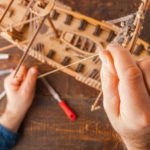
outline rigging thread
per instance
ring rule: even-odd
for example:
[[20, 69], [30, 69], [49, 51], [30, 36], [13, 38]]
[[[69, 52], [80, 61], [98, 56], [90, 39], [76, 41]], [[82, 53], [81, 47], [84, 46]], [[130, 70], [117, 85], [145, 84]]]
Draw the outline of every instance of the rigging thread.
[[39, 75], [38, 78], [41, 78], [46, 76], [57, 72], [64, 69], [76, 64], [77, 64], [84, 61], [92, 58], [99, 55], [100, 54], [95, 54], [93, 55], [83, 59], [70, 64], [66, 66], [64, 66], [60, 68], [56, 69], [46, 73]]

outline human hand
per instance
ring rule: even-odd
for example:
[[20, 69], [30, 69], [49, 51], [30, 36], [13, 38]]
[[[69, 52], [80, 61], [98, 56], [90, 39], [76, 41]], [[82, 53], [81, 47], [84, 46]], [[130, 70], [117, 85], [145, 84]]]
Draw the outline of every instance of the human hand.
[[18, 129], [26, 113], [30, 107], [32, 103], [34, 95], [35, 90], [35, 86], [38, 73], [37, 69], [34, 67], [27, 70], [26, 67], [22, 66], [17, 74], [17, 75], [14, 79], [14, 72], [8, 76], [5, 80], [4, 85], [6, 91], [7, 97], [7, 102], [5, 110], [0, 119], [0, 124], [1, 124], [10, 130], [14, 132], [16, 132]]
[[100, 52], [100, 57], [102, 61], [102, 68], [101, 73], [102, 87], [104, 99], [103, 104], [108, 117], [111, 123], [114, 128], [119, 134], [122, 139], [129, 150], [142, 150], [149, 149], [150, 145], [150, 58], [146, 58], [138, 62], [134, 61], [129, 52], [121, 47], [117, 45], [108, 45], [108, 51], [104, 51]]

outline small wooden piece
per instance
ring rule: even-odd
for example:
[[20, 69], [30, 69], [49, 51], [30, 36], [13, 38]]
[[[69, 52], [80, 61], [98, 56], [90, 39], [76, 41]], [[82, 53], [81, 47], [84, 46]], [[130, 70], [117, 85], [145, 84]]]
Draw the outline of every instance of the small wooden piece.
[[76, 69], [76, 73], [77, 71], [79, 73], [83, 71], [85, 66], [83, 65], [85, 64], [79, 63]]
[[45, 1], [41, 0], [40, 0], [38, 6], [44, 9], [47, 5], [47, 3]]
[[55, 34], [58, 39], [59, 37], [59, 35], [57, 30], [50, 17], [48, 17], [48, 20], [51, 26], [54, 31]]
[[99, 72], [97, 69], [94, 69], [89, 76], [89, 77], [94, 79], [97, 75]]
[[133, 53], [134, 55], [139, 56], [141, 54], [144, 49], [144, 46], [145, 45], [141, 44], [137, 46]]
[[56, 53], [54, 50], [50, 50], [48, 53], [47, 57], [52, 59]]
[[100, 100], [102, 96], [102, 92], [101, 90], [95, 101], [91, 108], [91, 111], [94, 111], [100, 109], [101, 107], [99, 103], [100, 103]]
[[71, 59], [70, 57], [66, 56], [62, 62], [62, 65], [66, 66], [67, 65], [70, 63]]
[[71, 25], [71, 24], [73, 20], [73, 16], [71, 15], [66, 15], [66, 19], [64, 23], [67, 25]]
[[108, 41], [109, 43], [113, 41], [112, 40], [115, 38], [116, 34], [113, 32], [115, 31], [110, 31], [109, 35], [107, 39], [107, 43]]
[[100, 62], [100, 58], [97, 56], [95, 56], [92, 61], [96, 64], [99, 62]]
[[93, 35], [98, 36], [101, 34], [102, 30], [100, 26], [101, 25], [97, 25], [95, 28], [94, 33], [93, 31]]
[[55, 10], [53, 10], [51, 16], [51, 17], [53, 20], [57, 20], [59, 16], [59, 13]]
[[44, 49], [44, 44], [42, 43], [37, 43], [34, 48], [36, 50], [40, 52], [41, 51]]
[[78, 28], [80, 30], [84, 31], [86, 29], [87, 25], [88, 24], [86, 20], [82, 19], [80, 22], [80, 24]]
[[9, 31], [8, 34], [12, 36], [11, 37], [15, 40], [22, 41], [23, 39], [23, 33], [18, 31], [14, 28], [13, 27], [12, 31]]

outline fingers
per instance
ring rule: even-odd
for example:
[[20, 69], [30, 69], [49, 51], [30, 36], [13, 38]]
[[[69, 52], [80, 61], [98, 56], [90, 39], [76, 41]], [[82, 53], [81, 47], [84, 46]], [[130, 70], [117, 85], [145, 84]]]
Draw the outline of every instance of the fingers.
[[136, 79], [136, 76], [141, 75], [140, 72], [140, 71], [137, 66], [135, 61], [133, 59], [130, 53], [122, 47], [120, 45], [116, 45], [112, 44], [107, 47], [107, 48], [110, 52], [113, 58], [115, 67], [119, 78], [120, 80], [123, 79], [123, 81], [125, 77], [130, 78], [134, 78], [134, 75]]
[[27, 68], [25, 66], [21, 66], [21, 67], [18, 72], [16, 76], [17, 79], [21, 81], [24, 80], [25, 77], [27, 72]]
[[119, 115], [119, 107], [120, 103], [118, 91], [118, 79], [114, 66], [113, 61], [111, 55], [108, 51], [101, 51], [100, 54], [100, 58], [102, 62], [101, 77], [102, 87], [104, 100], [103, 102], [105, 110], [108, 116], [109, 117], [113, 118]]
[[146, 58], [138, 62], [137, 63], [141, 70], [142, 71], [145, 82], [146, 85], [149, 93], [150, 93], [150, 58]]
[[29, 69], [27, 73], [26, 77], [23, 83], [22, 84], [21, 88], [25, 91], [29, 92], [33, 92], [33, 91], [35, 87], [36, 82], [38, 74], [37, 68], [35, 67], [33, 67]]
[[23, 80], [24, 76], [25, 77], [27, 70], [25, 66], [21, 66], [21, 67], [18, 73], [16, 78], [14, 78], [14, 75], [15, 71], [14, 71], [5, 79], [5, 83], [6, 87], [16, 89], [18, 88]]
[[21, 66], [15, 78], [14, 77], [14, 72], [16, 71], [13, 72], [11, 77], [13, 78], [12, 83], [12, 84], [16, 86], [20, 86], [20, 85], [23, 81], [25, 77], [27, 72], [27, 68], [25, 66]]
[[[145, 86], [144, 81], [141, 70], [139, 68], [136, 64], [136, 62], [132, 59], [131, 55], [128, 51], [123, 49], [121, 46], [115, 45], [109, 45], [109, 47], [108, 48], [113, 58], [115, 67], [118, 75], [119, 81], [119, 89], [120, 97], [122, 101], [122, 104], [128, 105], [128, 107], [131, 107], [131, 103], [132, 105], [136, 105], [138, 103], [139, 105], [143, 103], [143, 101], [140, 101], [143, 99], [143, 95], [146, 95], [148, 99], [148, 94]], [[130, 100], [132, 96], [132, 101], [130, 101]]]

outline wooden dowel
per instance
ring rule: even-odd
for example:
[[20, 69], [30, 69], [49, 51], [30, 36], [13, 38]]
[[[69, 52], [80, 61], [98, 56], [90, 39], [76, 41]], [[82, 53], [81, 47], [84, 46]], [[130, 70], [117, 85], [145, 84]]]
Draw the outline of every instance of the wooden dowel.
[[41, 28], [47, 17], [47, 14], [42, 20], [42, 21], [36, 31], [28, 46], [27, 49], [24, 53], [20, 61], [17, 66], [15, 71], [14, 76], [15, 77], [20, 68], [26, 57], [31, 47], [39, 32]]
[[148, 8], [149, 2], [148, 0], [145, 0], [145, 2], [143, 1], [144, 2], [140, 5], [139, 10], [137, 13], [136, 19], [137, 17], [137, 19], [135, 31], [134, 30], [133, 36], [129, 45], [128, 49], [131, 53], [132, 49], [133, 51], [136, 44], [138, 37], [140, 33], [143, 21], [144, 18], [143, 17], [146, 12]]
[[9, 4], [3, 14], [1, 18], [0, 19], [0, 24], [1, 24], [8, 11], [12, 4], [13, 4], [14, 0], [11, 0]]
[[59, 38], [59, 36], [58, 32], [53, 23], [50, 17], [48, 17], [48, 20], [51, 26], [54, 31], [57, 38]]
[[101, 90], [95, 101], [91, 108], [91, 111], [97, 110], [96, 109], [98, 106], [99, 101], [100, 103], [100, 99], [102, 95], [102, 91]]
[[3, 51], [16, 47], [18, 45], [14, 45], [13, 44], [0, 48], [0, 52]]
[[[10, 44], [10, 45], [0, 48], [0, 52], [3, 51], [13, 48], [17, 47], [19, 45], [14, 44]], [[26, 41], [19, 42], [18, 44], [23, 44], [28, 42], [28, 40], [24, 40]]]
[[139, 35], [140, 27], [141, 29], [141, 23], [140, 25], [141, 20], [139, 20], [134, 33], [133, 35], [133, 39], [132, 37], [130, 44], [129, 45], [128, 51], [129, 50], [131, 53], [133, 49], [134, 51], [135, 44], [136, 46], [137, 39]]
[[[131, 53], [132, 49], [133, 51], [136, 44], [137, 40], [137, 39], [139, 35], [140, 29], [141, 31], [142, 19], [144, 18], [141, 18], [141, 13], [140, 15], [138, 10], [137, 15], [137, 16], [135, 20], [137, 19], [135, 31], [134, 30], [133, 36], [129, 45], [128, 49]], [[143, 4], [143, 2], [140, 7], [141, 8]]]

